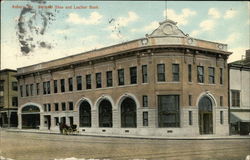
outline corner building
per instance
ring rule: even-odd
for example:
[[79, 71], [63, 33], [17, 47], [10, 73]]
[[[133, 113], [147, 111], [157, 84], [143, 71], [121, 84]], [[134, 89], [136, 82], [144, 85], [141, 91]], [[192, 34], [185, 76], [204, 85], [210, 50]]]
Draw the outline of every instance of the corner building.
[[18, 69], [18, 76], [20, 92], [19, 97], [20, 104], [18, 110], [19, 128], [34, 128], [42, 130], [59, 130], [58, 123], [63, 121], [67, 124], [77, 124], [80, 133], [109, 135], [113, 134], [117, 135], [166, 136], [195, 136], [203, 134], [228, 135], [229, 131], [228, 122], [228, 73], [227, 58], [231, 53], [227, 51], [227, 45], [197, 39], [190, 37], [177, 28], [176, 23], [170, 20], [164, 20], [158, 28], [144, 38], [71, 56]]

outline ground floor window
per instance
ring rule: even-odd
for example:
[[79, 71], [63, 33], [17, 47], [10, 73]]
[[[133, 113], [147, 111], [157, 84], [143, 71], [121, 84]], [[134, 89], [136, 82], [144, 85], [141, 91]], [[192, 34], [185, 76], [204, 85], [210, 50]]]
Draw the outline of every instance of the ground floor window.
[[126, 127], [136, 128], [137, 125], [136, 120], [136, 104], [134, 100], [130, 98], [125, 98], [121, 104], [121, 127], [127, 128]]
[[111, 103], [107, 100], [103, 100], [103, 102], [102, 100], [99, 106], [99, 127], [112, 127], [112, 107]]
[[159, 127], [178, 127], [180, 126], [180, 122], [179, 117], [180, 117], [179, 106], [179, 95], [159, 95], [158, 98], [158, 119]]
[[80, 105], [79, 113], [80, 123], [79, 122], [80, 127], [91, 127], [91, 109], [90, 105], [87, 101], [83, 101]]

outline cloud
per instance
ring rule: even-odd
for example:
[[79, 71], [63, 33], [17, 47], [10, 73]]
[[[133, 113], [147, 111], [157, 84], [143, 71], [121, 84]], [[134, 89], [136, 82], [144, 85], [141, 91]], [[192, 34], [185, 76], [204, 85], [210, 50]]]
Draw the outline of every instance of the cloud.
[[200, 28], [204, 31], [208, 31], [213, 29], [215, 25], [215, 21], [211, 20], [212, 19], [209, 19], [202, 21], [199, 26], [200, 26]]
[[134, 28], [130, 30], [132, 31], [130, 32], [151, 32], [157, 28], [159, 27], [159, 22], [155, 21], [151, 22], [150, 24], [143, 27], [139, 29]]
[[118, 17], [117, 21], [115, 22], [118, 24], [120, 25], [118, 26], [124, 27], [128, 25], [130, 23], [135, 21], [139, 19], [139, 17], [135, 12], [131, 11], [130, 12], [129, 10], [128, 15], [127, 17]]
[[240, 33], [239, 33], [233, 32], [235, 33], [231, 33], [228, 37], [224, 42], [224, 43], [229, 44], [234, 42], [240, 39]]
[[245, 51], [249, 48], [241, 46], [239, 47], [230, 49], [229, 51], [234, 53], [230, 55], [228, 61], [229, 62], [238, 61], [236, 60], [240, 60], [244, 57], [242, 56], [245, 56]]
[[99, 37], [95, 35], [92, 35], [88, 36], [81, 38], [81, 41], [87, 41], [88, 42], [96, 40], [96, 39]]
[[75, 24], [88, 24], [86, 25], [94, 24], [98, 24], [100, 23], [103, 16], [104, 15], [102, 15], [97, 12], [92, 12], [89, 16], [88, 18], [82, 17], [76, 13], [70, 13], [68, 17], [68, 19], [66, 19], [66, 23], [67, 22]]
[[54, 33], [61, 34], [67, 34], [72, 32], [72, 29], [58, 29], [54, 31], [56, 32]]
[[181, 10], [183, 11], [179, 14], [176, 13], [175, 10], [171, 9], [168, 9], [164, 11], [163, 15], [166, 16], [167, 14], [167, 18], [172, 20], [178, 22], [179, 25], [184, 25], [188, 24], [188, 19], [195, 15], [196, 15], [196, 11], [194, 11], [188, 8], [185, 8]]
[[213, 16], [211, 17], [217, 19], [221, 17], [221, 15], [219, 11], [215, 8], [210, 8], [208, 12], [208, 15]]
[[229, 19], [235, 17], [237, 13], [237, 11], [231, 9], [231, 10], [226, 11], [224, 15], [225, 20], [226, 19]]
[[190, 34], [190, 36], [194, 37], [198, 36], [201, 32], [200, 30], [193, 30]]
[[114, 40], [121, 40], [125, 38], [123, 35], [116, 33], [111, 33], [109, 37], [110, 38]]

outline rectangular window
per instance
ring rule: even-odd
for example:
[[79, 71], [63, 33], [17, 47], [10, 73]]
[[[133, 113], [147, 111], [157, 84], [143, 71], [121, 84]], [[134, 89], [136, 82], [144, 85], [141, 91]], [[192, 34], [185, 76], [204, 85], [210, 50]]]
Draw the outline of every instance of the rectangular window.
[[210, 84], [214, 84], [215, 82], [215, 69], [213, 67], [209, 67], [208, 69], [209, 73], [209, 82]]
[[106, 74], [107, 87], [112, 87], [113, 84], [112, 79], [112, 71], [107, 71]]
[[188, 66], [188, 81], [191, 82], [192, 82], [192, 65], [190, 63]]
[[60, 125], [59, 124], [59, 117], [54, 117], [54, 121], [56, 126]]
[[148, 126], [148, 112], [143, 112], [143, 126]]
[[68, 89], [69, 91], [73, 91], [73, 78], [68, 78]]
[[40, 84], [38, 83], [36, 83], [36, 95], [39, 95], [40, 93]]
[[61, 103], [62, 109], [62, 111], [66, 111], [66, 103], [64, 102]]
[[223, 106], [223, 96], [220, 96], [220, 106]]
[[91, 89], [91, 74], [87, 74], [89, 75], [86, 75], [86, 89]]
[[43, 94], [47, 94], [46, 86], [46, 82], [43, 82]]
[[130, 84], [136, 84], [137, 82], [137, 67], [130, 67]]
[[74, 110], [73, 102], [69, 102], [68, 105], [69, 103], [69, 110]]
[[33, 96], [33, 84], [30, 84], [30, 95]]
[[47, 81], [47, 94], [50, 94], [50, 81]]
[[179, 64], [172, 64], [172, 70], [173, 80], [174, 82], [178, 82], [179, 80]]
[[189, 102], [189, 106], [192, 106], [192, 95], [190, 95], [188, 96]]
[[223, 115], [223, 111], [220, 111], [220, 124], [223, 124], [224, 122]]
[[47, 112], [47, 104], [45, 104], [43, 105], [44, 109], [44, 112]]
[[232, 95], [232, 106], [235, 107], [240, 107], [240, 91], [238, 90], [233, 90], [231, 91]]
[[158, 98], [158, 117], [159, 117], [158, 121], [159, 127], [178, 127], [180, 126], [180, 122], [179, 117], [180, 117], [179, 106], [179, 95], [159, 95]]
[[204, 83], [204, 67], [202, 66], [197, 66], [197, 82], [200, 83]]
[[61, 92], [65, 92], [65, 80], [63, 79], [60, 80], [61, 86]]
[[142, 83], [148, 83], [148, 76], [147, 69], [147, 65], [142, 65]]
[[220, 68], [220, 84], [223, 84], [223, 70], [224, 69]]
[[17, 83], [18, 82], [12, 82], [12, 89], [13, 91], [17, 91], [18, 90]]
[[124, 85], [125, 84], [124, 77], [124, 69], [119, 69], [118, 72], [118, 85]]
[[54, 103], [55, 111], [59, 111], [59, 104], [58, 103]]
[[0, 91], [4, 91], [4, 80], [0, 80]]
[[189, 111], [189, 125], [192, 125], [193, 124], [192, 119], [192, 111]]
[[23, 97], [23, 86], [20, 86], [20, 96]]
[[51, 104], [47, 104], [48, 110], [49, 111], [51, 111]]
[[17, 108], [18, 104], [18, 97], [12, 97], [12, 106], [16, 106]]
[[77, 90], [82, 90], [82, 76], [78, 76], [76, 77], [77, 85]]
[[0, 96], [0, 107], [3, 107], [4, 105], [4, 96]]
[[100, 73], [96, 73], [96, 88], [101, 88], [102, 86], [102, 82], [101, 73], [99, 72]]
[[148, 96], [147, 95], [143, 95], [143, 107], [148, 107]]
[[29, 96], [29, 85], [26, 85], [26, 96]]
[[54, 80], [54, 93], [57, 93], [58, 91], [58, 87], [57, 80]]
[[157, 64], [157, 81], [160, 82], [164, 82], [165, 80], [165, 64]]

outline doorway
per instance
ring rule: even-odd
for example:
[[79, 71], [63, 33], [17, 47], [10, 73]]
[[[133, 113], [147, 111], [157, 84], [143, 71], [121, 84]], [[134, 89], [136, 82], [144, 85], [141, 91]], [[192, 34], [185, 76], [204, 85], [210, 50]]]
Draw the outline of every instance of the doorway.
[[213, 134], [213, 119], [212, 106], [212, 102], [209, 97], [205, 96], [204, 97], [203, 96], [199, 102], [199, 126], [200, 134]]

